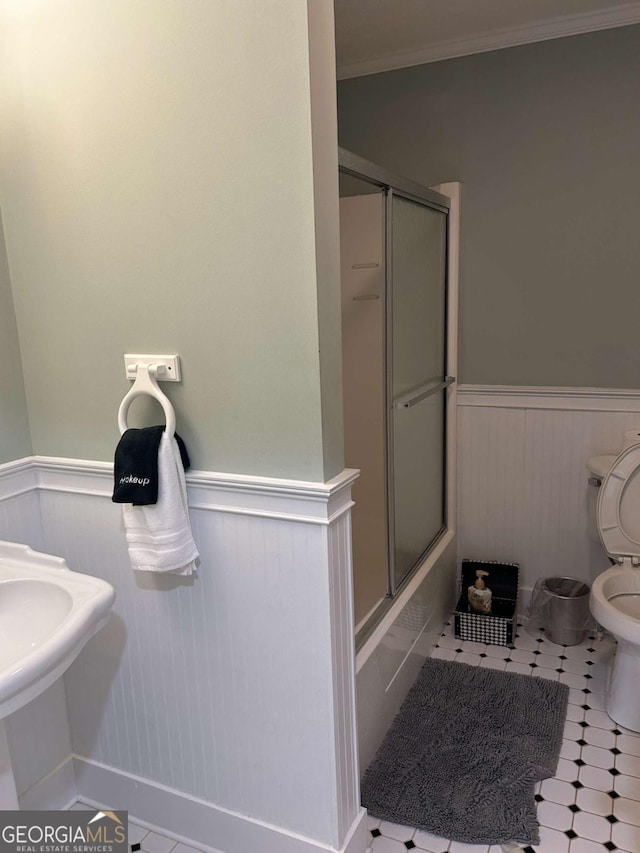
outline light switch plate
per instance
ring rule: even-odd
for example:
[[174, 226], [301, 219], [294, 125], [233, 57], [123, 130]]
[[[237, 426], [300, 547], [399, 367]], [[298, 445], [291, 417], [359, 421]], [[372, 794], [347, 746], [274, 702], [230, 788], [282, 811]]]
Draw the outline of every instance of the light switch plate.
[[181, 377], [180, 372], [180, 358], [178, 354], [165, 355], [143, 354], [125, 354], [124, 357], [126, 377], [131, 380], [136, 379], [136, 367], [138, 364], [155, 365], [163, 365], [165, 370], [156, 374], [157, 381], [180, 381]]

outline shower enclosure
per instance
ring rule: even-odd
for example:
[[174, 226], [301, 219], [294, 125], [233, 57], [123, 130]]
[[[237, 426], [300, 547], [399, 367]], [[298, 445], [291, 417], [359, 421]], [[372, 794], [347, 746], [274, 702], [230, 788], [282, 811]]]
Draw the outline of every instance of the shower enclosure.
[[339, 153], [345, 439], [346, 465], [362, 470], [354, 491], [355, 504], [352, 515], [355, 603], [358, 646], [364, 641], [446, 530], [447, 397], [455, 380], [447, 370], [447, 252], [449, 200], [445, 196], [395, 175], [341, 148]]

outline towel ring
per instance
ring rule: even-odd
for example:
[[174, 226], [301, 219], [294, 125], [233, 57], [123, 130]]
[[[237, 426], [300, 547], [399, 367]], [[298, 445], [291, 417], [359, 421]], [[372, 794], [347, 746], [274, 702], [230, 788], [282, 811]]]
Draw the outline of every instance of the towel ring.
[[156, 378], [156, 374], [161, 366], [154, 364], [138, 364], [135, 381], [132, 387], [122, 400], [118, 412], [118, 424], [121, 435], [128, 429], [127, 422], [127, 414], [132, 401], [140, 396], [149, 395], [155, 398], [161, 405], [165, 414], [166, 424], [165, 431], [171, 437], [175, 434], [176, 425], [175, 412], [170, 401], [160, 388]]

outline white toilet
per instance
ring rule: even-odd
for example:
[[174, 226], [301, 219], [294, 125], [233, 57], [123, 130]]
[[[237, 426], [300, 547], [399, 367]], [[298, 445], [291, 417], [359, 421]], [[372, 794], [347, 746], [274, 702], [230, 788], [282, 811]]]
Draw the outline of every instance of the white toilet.
[[617, 648], [605, 701], [608, 714], [615, 722], [634, 731], [640, 731], [640, 444], [636, 444], [622, 451], [603, 478], [597, 502], [597, 527], [604, 547], [616, 565], [600, 574], [593, 583], [590, 599], [590, 608], [593, 616], [600, 625], [611, 633], [617, 641]]

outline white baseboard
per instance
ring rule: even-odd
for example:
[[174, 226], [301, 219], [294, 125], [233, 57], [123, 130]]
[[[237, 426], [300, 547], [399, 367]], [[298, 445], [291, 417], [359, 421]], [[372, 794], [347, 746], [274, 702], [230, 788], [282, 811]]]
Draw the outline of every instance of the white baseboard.
[[73, 760], [70, 755], [66, 760], [36, 783], [32, 787], [19, 797], [19, 801], [21, 810], [54, 810], [67, 809], [77, 799], [77, 790], [74, 769]]
[[[128, 810], [139, 822], [162, 828], [163, 832], [187, 843], [195, 844], [222, 853], [337, 853], [334, 847], [215, 805], [159, 784], [75, 755], [73, 762], [79, 799], [93, 805]], [[361, 809], [338, 853], [363, 853], [368, 848], [369, 836], [366, 823], [366, 811]]]

